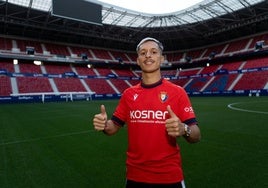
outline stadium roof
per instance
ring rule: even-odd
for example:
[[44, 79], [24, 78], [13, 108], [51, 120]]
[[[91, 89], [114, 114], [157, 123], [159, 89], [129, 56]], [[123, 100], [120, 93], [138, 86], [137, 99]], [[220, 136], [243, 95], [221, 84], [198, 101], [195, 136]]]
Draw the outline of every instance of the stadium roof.
[[[102, 20], [103, 24], [108, 24], [121, 26], [132, 27], [164, 27], [175, 26], [200, 22], [227, 14], [229, 14], [240, 9], [246, 8], [258, 3], [265, 1], [266, 0], [204, 0], [201, 2], [186, 9], [175, 12], [164, 14], [150, 14], [142, 12], [138, 12], [133, 10], [127, 9], [114, 5], [95, 0], [96, 1], [90, 1], [102, 5]], [[7, 2], [12, 3], [34, 9], [50, 12], [52, 8], [52, 0], [0, 0]]]
[[221, 15], [228, 14], [240, 9], [251, 6], [265, 0], [250, 0], [246, 1], [236, 0], [205, 0], [189, 8], [175, 12], [167, 14], [149, 14], [132, 11], [106, 4], [103, 4], [103, 23], [112, 24], [123, 26], [136, 27], [164, 27], [175, 26], [194, 23], [197, 22], [201, 22], [205, 20], [221, 16]]
[[127, 9], [98, 1], [90, 1], [102, 4], [102, 25], [95, 25], [58, 17], [51, 15], [51, 0], [0, 0], [0, 34], [37, 38], [47, 40], [56, 40], [66, 42], [76, 43], [111, 48], [134, 50], [137, 42], [142, 38], [148, 36], [155, 37], [162, 41], [167, 50], [185, 49], [228, 40], [244, 35], [248, 35], [260, 32], [267, 31], [268, 25], [268, 4], [267, 0], [204, 0], [199, 3], [188, 8], [167, 14], [149, 14]]

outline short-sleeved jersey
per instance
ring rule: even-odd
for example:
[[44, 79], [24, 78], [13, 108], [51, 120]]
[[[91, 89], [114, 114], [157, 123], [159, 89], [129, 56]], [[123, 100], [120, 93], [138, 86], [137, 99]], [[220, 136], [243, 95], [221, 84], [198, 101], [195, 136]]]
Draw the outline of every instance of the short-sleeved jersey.
[[170, 105], [175, 114], [179, 117], [181, 121], [189, 125], [197, 123], [193, 109], [187, 94], [183, 88], [174, 84], [162, 78], [158, 83], [151, 85], [145, 85], [141, 83], [125, 90], [112, 117], [114, 123], [120, 126], [127, 124], [128, 138], [128, 145], [126, 167], [127, 165], [127, 179], [140, 182], [155, 183], [173, 183], [183, 180], [183, 174], [181, 160], [180, 150], [175, 138], [168, 135], [165, 126], [165, 120], [170, 118], [167, 110], [167, 106]]

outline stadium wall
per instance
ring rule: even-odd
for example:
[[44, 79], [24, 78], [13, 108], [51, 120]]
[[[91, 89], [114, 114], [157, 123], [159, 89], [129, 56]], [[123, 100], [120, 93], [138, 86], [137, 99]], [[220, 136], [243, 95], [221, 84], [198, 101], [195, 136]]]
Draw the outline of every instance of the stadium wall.
[[[121, 94], [88, 94], [72, 93], [58, 94], [54, 94], [50, 93], [52, 94], [24, 94], [16, 96], [0, 96], [0, 104], [21, 103], [36, 103], [57, 102], [66, 102], [81, 101], [102, 100], [106, 100], [119, 99], [121, 96]], [[212, 97], [213, 96], [246, 96], [253, 97], [268, 96], [268, 90], [261, 89], [259, 90], [240, 90], [222, 91], [200, 92], [187, 92], [189, 96], [193, 97], [200, 96]]]

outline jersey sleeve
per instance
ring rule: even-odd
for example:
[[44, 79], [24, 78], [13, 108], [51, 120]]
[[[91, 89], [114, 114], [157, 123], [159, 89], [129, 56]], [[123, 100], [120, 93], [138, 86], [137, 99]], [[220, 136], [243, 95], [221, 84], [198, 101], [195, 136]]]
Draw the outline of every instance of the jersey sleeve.
[[180, 92], [181, 94], [179, 98], [177, 99], [179, 99], [178, 104], [179, 102], [178, 110], [178, 114], [177, 114], [181, 121], [189, 125], [197, 124], [196, 116], [190, 100], [189, 97], [186, 92], [182, 87], [179, 87]]
[[127, 117], [128, 109], [126, 99], [126, 93], [124, 92], [121, 97], [121, 99], [120, 99], [118, 104], [113, 114], [111, 119], [116, 125], [120, 126], [124, 126], [125, 122], [127, 121]]

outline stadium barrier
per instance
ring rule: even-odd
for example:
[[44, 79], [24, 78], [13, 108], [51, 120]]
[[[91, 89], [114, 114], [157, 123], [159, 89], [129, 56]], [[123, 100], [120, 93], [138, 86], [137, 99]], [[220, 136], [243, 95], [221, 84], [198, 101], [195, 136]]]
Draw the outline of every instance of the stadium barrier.
[[186, 93], [190, 96], [247, 96], [251, 97], [255, 96], [257, 97], [264, 96], [268, 96], [268, 89], [260, 89], [258, 90], [234, 90], [218, 91], [214, 91], [194, 92], [188, 92]]
[[28, 93], [12, 94], [9, 96], [0, 96], [0, 103], [13, 103], [20, 102], [18, 103], [27, 102], [39, 102], [43, 103], [47, 102], [66, 101], [66, 102], [71, 101], [82, 100], [86, 100], [88, 101], [93, 100], [93, 94], [94, 96], [95, 92], [59, 92], [55, 93], [51, 92], [46, 92], [48, 93]]
[[[119, 99], [121, 96], [121, 94], [97, 94], [93, 92], [64, 92], [60, 93], [31, 93], [17, 94], [13, 94], [9, 96], [0, 96], [0, 104], [9, 103], [35, 103], [56, 102], [62, 102], [83, 101], [100, 100]], [[268, 89], [263, 89], [261, 90], [240, 90], [220, 91], [216, 91], [194, 92], [187, 92], [189, 96], [193, 97], [198, 96], [244, 96], [255, 97], [268, 96]]]

